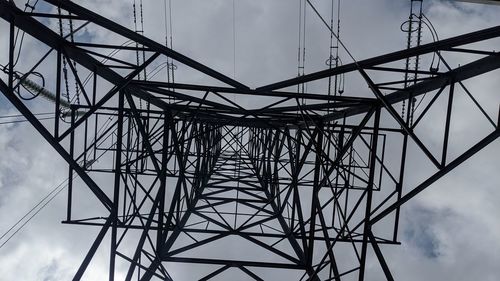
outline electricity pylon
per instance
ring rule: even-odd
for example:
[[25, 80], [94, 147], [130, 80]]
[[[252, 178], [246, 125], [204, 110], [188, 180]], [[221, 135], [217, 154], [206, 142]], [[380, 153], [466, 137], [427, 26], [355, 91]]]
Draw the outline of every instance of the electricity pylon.
[[[70, 1], [44, 0], [48, 12], [22, 11], [12, 1], [0, 0], [1, 24], [9, 26], [9, 60], [3, 68], [5, 74], [0, 82], [0, 91], [69, 165], [68, 205], [65, 223], [100, 227], [99, 232], [75, 275], [75, 280], [81, 279], [99, 248], [109, 250], [109, 279], [114, 281], [117, 268], [126, 268], [125, 280], [172, 280], [171, 271], [177, 264], [188, 264], [199, 280], [215, 279], [229, 273], [259, 280], [275, 276], [291, 276], [299, 280], [367, 280], [365, 268], [368, 254], [373, 252], [387, 280], [394, 279], [380, 246], [398, 243], [400, 207], [499, 137], [498, 124], [479, 103], [473, 90], [465, 81], [500, 69], [499, 53], [472, 47], [476, 43], [500, 37], [498, 26], [304, 75], [253, 89], [163, 45], [147, 38]], [[357, 75], [367, 88], [345, 89], [343, 95], [288, 91], [300, 84], [320, 82], [336, 75]], [[140, 74], [162, 66], [174, 70], [170, 60], [212, 83], [184, 84]], [[485, 126], [485, 133], [474, 137], [472, 146], [451, 149], [450, 128], [458, 122], [462, 126]], [[46, 126], [37, 120], [31, 109], [38, 96], [44, 96], [53, 101], [54, 122]], [[467, 124], [451, 110], [459, 94], [467, 98], [467, 106], [480, 113], [479, 125]], [[21, 44], [15, 44], [18, 31], [40, 45], [40, 61], [22, 60]], [[418, 162], [433, 167], [418, 185], [405, 184], [406, 165]], [[425, 96], [426, 100], [412, 114], [412, 122], [400, 116], [398, 109], [401, 103]], [[417, 78], [411, 84], [401, 78], [407, 70], [397, 67], [418, 56], [422, 67], [412, 70]], [[82, 34], [90, 28], [106, 32], [110, 38], [119, 38], [128, 44], [110, 44]], [[439, 56], [443, 69], [425, 70], [422, 66], [429, 56]], [[428, 119], [441, 130], [441, 136], [430, 135], [420, 129]], [[447, 61], [449, 52], [467, 58], [468, 62], [455, 68]], [[89, 196], [98, 200], [94, 209], [79, 207]], [[253, 106], [244, 106], [233, 98], [251, 97], [256, 101]], [[75, 84], [78, 100], [63, 89], [66, 83]], [[64, 27], [71, 21], [71, 31], [53, 30], [57, 20]], [[138, 51], [145, 57], [138, 65], [135, 59]], [[436, 117], [435, 112], [445, 113]]]

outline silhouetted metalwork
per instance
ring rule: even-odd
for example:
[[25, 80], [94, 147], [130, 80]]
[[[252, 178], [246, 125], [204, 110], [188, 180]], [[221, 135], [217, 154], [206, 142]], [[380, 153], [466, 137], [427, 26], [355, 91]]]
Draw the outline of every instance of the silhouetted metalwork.
[[[373, 252], [388, 280], [393, 280], [389, 266], [383, 256], [381, 245], [398, 244], [400, 207], [500, 136], [498, 125], [480, 105], [463, 81], [500, 68], [499, 53], [470, 48], [469, 44], [500, 37], [499, 26], [430, 43], [336, 67], [252, 89], [243, 84], [70, 1], [45, 0], [46, 10], [58, 13], [22, 11], [11, 2], [1, 0], [0, 16], [10, 27], [9, 61], [4, 70], [7, 78], [0, 81], [0, 91], [69, 164], [68, 208], [65, 223], [95, 226], [101, 229], [73, 279], [81, 279], [99, 248], [110, 249], [109, 280], [115, 280], [116, 267], [127, 268], [125, 280], [170, 280], [171, 263], [193, 264], [193, 271], [199, 270], [199, 280], [214, 279], [234, 269], [256, 280], [264, 280], [272, 271], [302, 280], [366, 280], [365, 267], [368, 254]], [[450, 154], [448, 146], [456, 88], [463, 90], [470, 106], [478, 109], [491, 130], [470, 147]], [[341, 95], [286, 91], [300, 84], [350, 74], [367, 83], [362, 87], [348, 89]], [[168, 56], [168, 68], [187, 67], [215, 81], [210, 85], [174, 83], [139, 75], [164, 64]], [[55, 118], [52, 124], [44, 125], [31, 113], [32, 102], [23, 100], [23, 93], [53, 97]], [[46, 52], [38, 62], [28, 61], [17, 64], [19, 45], [14, 44], [19, 29], [37, 40], [41, 47], [36, 53]], [[424, 139], [428, 133], [417, 129], [432, 110], [445, 112], [444, 118], [432, 120], [442, 133], [441, 144], [432, 148]], [[405, 168], [410, 160], [431, 163], [435, 172], [428, 172], [421, 183], [411, 186], [405, 183]], [[82, 34], [84, 27], [98, 29], [130, 43], [110, 45]], [[408, 61], [425, 57], [439, 57], [442, 69], [408, 68]], [[454, 68], [445, 59], [446, 53], [475, 54], [472, 61]], [[57, 21], [72, 24], [70, 33], [51, 30]], [[79, 99], [64, 90], [67, 80], [75, 83]], [[244, 107], [233, 98], [252, 97], [255, 105]], [[424, 96], [428, 98], [419, 110], [410, 109], [411, 103]], [[81, 199], [89, 200], [90, 193], [100, 204], [90, 209]], [[405, 101], [408, 107], [402, 117], [398, 109]], [[240, 247], [237, 254], [231, 254], [227, 245]], [[110, 55], [112, 50], [119, 50], [123, 56]], [[135, 61], [137, 51], [145, 58]], [[103, 243], [108, 236], [110, 247]]]

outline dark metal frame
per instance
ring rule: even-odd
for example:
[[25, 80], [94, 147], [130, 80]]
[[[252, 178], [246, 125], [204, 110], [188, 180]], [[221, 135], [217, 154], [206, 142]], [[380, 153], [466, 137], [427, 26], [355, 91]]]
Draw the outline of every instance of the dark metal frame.
[[[364, 281], [367, 253], [371, 246], [388, 280], [393, 278], [379, 244], [398, 244], [399, 210], [402, 205], [499, 137], [499, 127], [478, 103], [463, 81], [500, 68], [500, 58], [497, 53], [463, 48], [464, 45], [500, 37], [499, 26], [337, 67], [253, 89], [72, 2], [59, 0], [44, 0], [48, 4], [61, 8], [67, 15], [23, 12], [11, 2], [2, 0], [0, 4], [0, 16], [10, 27], [10, 48], [6, 82], [0, 79], [0, 90], [69, 165], [68, 208], [65, 223], [99, 226], [101, 230], [75, 275], [74, 281], [82, 277], [106, 235], [110, 232], [109, 280], [114, 280], [117, 261], [128, 264], [127, 280], [173, 279], [166, 268], [165, 263], [186, 263], [211, 265], [213, 269], [199, 280], [209, 280], [228, 270], [236, 269], [256, 280], [263, 280], [258, 267], [297, 271], [300, 280], [340, 280], [348, 274]], [[14, 73], [15, 29], [21, 30], [49, 47], [49, 51], [27, 74], [52, 59], [51, 52], [56, 52], [54, 130], [50, 132], [32, 113], [27, 102], [22, 101], [16, 93], [23, 81]], [[454, 159], [449, 159], [448, 146], [454, 94], [458, 86], [464, 90], [492, 127], [492, 132]], [[399, 80], [374, 82], [372, 72], [403, 74], [409, 70], [395, 68], [392, 63], [437, 53], [445, 63], [443, 52], [477, 53], [485, 56], [459, 67], [440, 72], [420, 71], [425, 78], [411, 85]], [[371, 97], [295, 93], [280, 89], [351, 72], [358, 72], [371, 90]], [[137, 75], [166, 56], [228, 86], [195, 85], [139, 80]], [[72, 20], [83, 25], [94, 25], [137, 43], [134, 47], [68, 40], [43, 24], [48, 19]], [[442, 150], [438, 156], [429, 149], [415, 129], [444, 90], [448, 88]], [[203, 247], [219, 243], [231, 236], [252, 244], [271, 260], [228, 259], [204, 254]], [[415, 144], [420, 150], [419, 159], [427, 159], [437, 170], [418, 186], [411, 188], [403, 184], [409, 143]], [[78, 69], [70, 63], [72, 77], [82, 90], [86, 104], [73, 104], [69, 113], [60, 110], [62, 58], [76, 62]], [[90, 218], [74, 213], [75, 191], [82, 191], [82, 183], [72, 179], [75, 172], [101, 204], [104, 215]], [[433, 97], [413, 124], [409, 123], [409, 112], [402, 118], [395, 109], [400, 103], [425, 94]], [[144, 52], [146, 59], [141, 66], [105, 55], [107, 49]], [[231, 100], [234, 95], [256, 96], [272, 101], [256, 109], [245, 109]], [[108, 175], [112, 185], [98, 183], [94, 176], [98, 173]], [[386, 139], [400, 140], [398, 147], [386, 147]], [[387, 153], [401, 156], [397, 162], [384, 160]], [[84, 71], [92, 77], [91, 88], [84, 84]], [[97, 85], [102, 81], [112, 84], [108, 90]], [[95, 56], [110, 60], [114, 65], [100, 62]], [[71, 117], [68, 122], [60, 122], [65, 115]], [[373, 228], [378, 224], [384, 224], [384, 230]], [[348, 268], [342, 260], [351, 260]]]

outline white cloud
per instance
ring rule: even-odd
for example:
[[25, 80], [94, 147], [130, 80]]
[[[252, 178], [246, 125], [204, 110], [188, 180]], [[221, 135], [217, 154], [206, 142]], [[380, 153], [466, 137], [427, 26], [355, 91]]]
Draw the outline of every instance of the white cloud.
[[[473, 279], [494, 280], [500, 273], [496, 264], [500, 261], [498, 243], [500, 228], [496, 214], [500, 213], [498, 182], [498, 153], [500, 149], [497, 142], [417, 197], [403, 212], [401, 236], [404, 245], [383, 247], [394, 274], [402, 280], [469, 280]], [[63, 192], [0, 251], [0, 280], [67, 280], [72, 276], [97, 233], [95, 228], [60, 225], [65, 215], [65, 197]], [[294, 76], [296, 72], [296, 25], [297, 5], [284, 1], [237, 1], [237, 78], [254, 87]], [[31, 127], [24, 125], [0, 126], [0, 193], [0, 230], [5, 230], [67, 175], [67, 166]], [[174, 48], [232, 77], [232, 51], [231, 8], [227, 1], [174, 1]], [[364, 58], [404, 47], [404, 36], [399, 30], [399, 24], [407, 16], [406, 6], [388, 1], [357, 1], [344, 1], [342, 38], [357, 59]], [[444, 38], [498, 24], [500, 8], [452, 3], [445, 1], [428, 2], [427, 14], [433, 21], [440, 34]], [[323, 69], [328, 50], [326, 29], [316, 22], [309, 34], [308, 71]], [[85, 1], [84, 5], [128, 27], [132, 26], [130, 1]], [[146, 34], [163, 43], [163, 3], [155, 5], [145, 1]], [[498, 113], [497, 82], [491, 77], [484, 83], [480, 81], [482, 94], [480, 99], [495, 121]], [[109, 241], [105, 239], [103, 248], [92, 265], [86, 280], [102, 280], [107, 271]], [[87, 31], [98, 41], [121, 41], [102, 30], [91, 28]], [[204, 80], [198, 76], [190, 76], [183, 66], [179, 66], [179, 79], [199, 82]], [[465, 134], [470, 120], [463, 118], [463, 122], [453, 127], [453, 132]], [[357, 85], [355, 79], [350, 79], [347, 86], [367, 93], [365, 84]], [[423, 172], [410, 170], [406, 174], [416, 182]], [[174, 264], [171, 269], [181, 277], [188, 270]], [[5, 45], [1, 45], [0, 63], [5, 63]], [[372, 256], [370, 270], [379, 270]], [[0, 41], [5, 43], [6, 32], [0, 32]], [[432, 130], [436, 133], [430, 139], [437, 139], [440, 128]], [[421, 247], [434, 246], [431, 254]], [[459, 139], [459, 146], [468, 144], [467, 140]], [[27, 49], [35, 43], [27, 41]], [[0, 30], [6, 30], [2, 20]], [[311, 13], [310, 22], [316, 21]], [[35, 53], [26, 60], [37, 57]]]

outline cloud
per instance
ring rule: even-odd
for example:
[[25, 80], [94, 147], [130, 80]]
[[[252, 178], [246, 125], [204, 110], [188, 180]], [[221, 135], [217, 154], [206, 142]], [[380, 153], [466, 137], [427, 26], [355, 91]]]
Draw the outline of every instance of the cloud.
[[[439, 235], [436, 231], [436, 228], [439, 229], [439, 222], [448, 219], [447, 217], [451, 216], [450, 211], [446, 210], [439, 211], [437, 210], [414, 207], [411, 211], [411, 215], [406, 223], [408, 223], [404, 230], [402, 240], [414, 247], [416, 251], [426, 258], [432, 259], [439, 258], [443, 255], [445, 251], [444, 246], [441, 242]], [[455, 217], [451, 219], [457, 219]]]
[[[500, 228], [496, 214], [500, 213], [498, 183], [500, 179], [497, 172], [499, 147], [498, 142], [440, 181], [403, 208], [400, 236], [404, 245], [383, 247], [394, 274], [402, 280], [495, 280], [500, 273], [498, 269]], [[65, 218], [65, 196], [63, 192], [0, 251], [0, 280], [67, 280], [71, 278], [97, 234], [97, 228], [61, 225], [60, 221]], [[298, 4], [286, 0], [276, 1], [236, 1], [237, 21], [236, 78], [253, 87], [292, 77], [296, 74]], [[67, 166], [35, 131], [26, 124], [18, 125], [0, 126], [0, 219], [2, 231], [11, 225], [57, 184], [67, 176]], [[174, 49], [222, 72], [229, 76], [233, 75], [232, 8], [227, 1], [174, 1]], [[399, 31], [399, 25], [407, 16], [407, 5], [388, 0], [368, 1], [343, 1], [342, 39], [358, 60], [405, 47], [404, 34]], [[498, 24], [500, 9], [488, 6], [456, 4], [446, 1], [428, 1], [426, 11], [443, 38]], [[324, 62], [328, 55], [328, 32], [311, 12], [308, 16], [311, 26], [308, 31], [307, 72], [325, 68]], [[131, 12], [131, 1], [96, 1], [78, 2], [128, 27], [132, 27]], [[478, 98], [495, 121], [498, 113], [498, 80], [495, 76], [468, 83], [481, 93]], [[164, 40], [162, 5], [145, 1], [145, 33], [159, 42]], [[478, 116], [471, 117], [463, 113], [466, 107], [459, 107], [457, 114], [462, 120], [451, 129], [458, 137], [454, 140], [461, 149], [472, 143], [467, 137], [472, 129], [482, 129], [470, 125], [481, 120]], [[108, 236], [85, 278], [89, 280], [102, 280], [107, 273], [109, 236]], [[185, 265], [169, 264], [168, 268], [180, 280], [190, 280], [201, 272]], [[122, 42], [123, 38], [111, 36], [103, 29], [88, 27], [86, 36], [100, 42]], [[202, 83], [209, 80], [179, 64], [178, 78], [180, 82]], [[407, 172], [409, 186], [429, 173], [420, 161], [415, 161]], [[348, 94], [370, 95], [366, 85], [357, 78], [348, 77], [347, 82]], [[26, 42], [24, 61], [32, 61], [40, 55], [39, 45], [29, 38]], [[430, 120], [422, 129], [431, 144], [440, 139], [442, 128], [435, 128]], [[2, 20], [0, 29], [0, 64], [6, 61], [6, 24]], [[1, 115], [15, 113], [1, 96]], [[96, 203], [84, 195], [81, 209], [91, 209]], [[42, 102], [29, 104], [38, 110], [49, 108], [52, 104]], [[371, 271], [380, 271], [372, 254], [369, 262]], [[313, 0], [327, 16], [328, 4]], [[226, 273], [224, 280], [234, 280], [238, 270]], [[283, 272], [275, 273], [261, 270], [263, 276], [282, 276]], [[241, 101], [249, 106], [256, 103], [254, 97]], [[119, 269], [119, 280], [123, 279], [124, 267]], [[310, 89], [324, 91], [319, 86]], [[342, 50], [345, 61], [350, 61]]]

